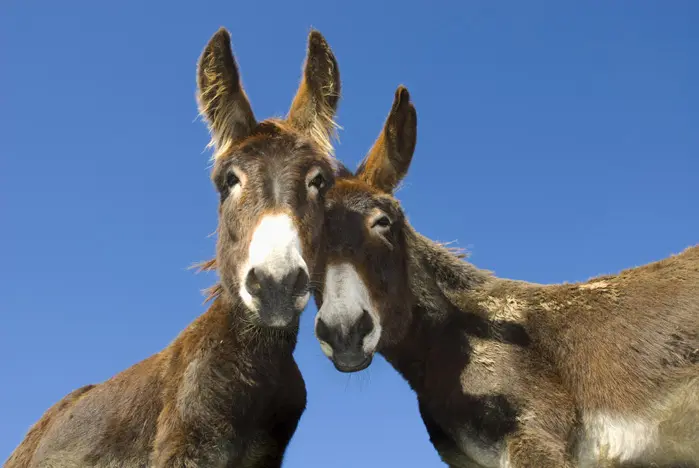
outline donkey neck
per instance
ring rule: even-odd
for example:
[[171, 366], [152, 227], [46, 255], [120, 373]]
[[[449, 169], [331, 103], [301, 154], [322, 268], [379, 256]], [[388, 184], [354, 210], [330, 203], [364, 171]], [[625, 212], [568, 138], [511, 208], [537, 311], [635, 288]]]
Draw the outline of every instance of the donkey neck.
[[382, 354], [406, 379], [419, 394], [430, 390], [432, 375], [448, 371], [447, 367], [454, 366], [454, 371], [462, 370], [467, 363], [472, 351], [468, 337], [475, 337], [522, 344], [527, 344], [529, 339], [522, 325], [497, 320], [479, 305], [478, 298], [483, 292], [501, 280], [461, 259], [442, 245], [423, 236], [407, 225], [406, 240], [409, 268], [409, 286], [412, 299], [411, 322], [405, 335], [399, 342], [382, 350]]
[[277, 329], [266, 327], [254, 322], [242, 301], [238, 297], [233, 297], [223, 288], [218, 288], [217, 293], [209, 309], [192, 323], [180, 336], [178, 340], [197, 340], [200, 346], [221, 355], [234, 354], [243, 354], [248, 358], [260, 359], [271, 364], [272, 369], [276, 361], [292, 355], [297, 343], [298, 326], [282, 329]]

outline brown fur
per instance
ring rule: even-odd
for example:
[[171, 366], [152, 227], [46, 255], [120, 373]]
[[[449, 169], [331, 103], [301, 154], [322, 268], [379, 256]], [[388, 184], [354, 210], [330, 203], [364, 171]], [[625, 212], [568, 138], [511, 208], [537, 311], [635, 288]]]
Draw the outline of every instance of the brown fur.
[[[239, 296], [238, 265], [245, 261], [252, 231], [266, 213], [287, 212], [300, 232], [304, 261], [313, 266], [315, 245], [322, 240], [324, 187], [312, 192], [307, 186], [309, 173], [322, 175], [328, 188], [333, 182], [334, 163], [326, 151], [340, 92], [337, 64], [324, 38], [316, 31], [311, 32], [303, 80], [287, 120], [269, 120], [257, 123], [241, 85], [227, 30], [221, 29], [211, 38], [200, 59], [198, 73], [198, 104], [211, 130], [215, 156], [212, 179], [221, 196], [216, 261], [220, 275], [209, 309], [186, 328], [168, 347], [102, 383], [79, 388], [48, 409], [5, 463], [6, 468], [47, 467], [280, 467], [286, 449], [306, 405], [305, 384], [292, 355], [297, 342], [298, 319], [285, 328], [265, 327], [263, 317], [285, 311], [261, 310], [254, 312], [245, 306]], [[234, 166], [242, 181], [232, 186], [227, 181]], [[301, 115], [305, 126], [296, 124]], [[235, 188], [239, 196], [230, 195]]]
[[[418, 396], [420, 411], [431, 440], [445, 462], [454, 467], [487, 466], [530, 467], [609, 466], [626, 463], [638, 466], [699, 466], [699, 245], [655, 263], [575, 284], [541, 285], [499, 278], [457, 258], [452, 252], [412, 230], [391, 192], [407, 171], [416, 137], [416, 118], [406, 90], [399, 89], [384, 130], [355, 176], [341, 177], [326, 198], [327, 252], [325, 268], [349, 263], [358, 273], [382, 328], [377, 349], [406, 379]], [[328, 326], [332, 314], [346, 314], [352, 306], [334, 293], [327, 297], [321, 288], [315, 296], [320, 308], [315, 331], [333, 362], [341, 358], [347, 347], [363, 341]], [[388, 216], [392, 224], [380, 234], [371, 224], [379, 212]], [[354, 330], [352, 323], [344, 323], [344, 330]]]

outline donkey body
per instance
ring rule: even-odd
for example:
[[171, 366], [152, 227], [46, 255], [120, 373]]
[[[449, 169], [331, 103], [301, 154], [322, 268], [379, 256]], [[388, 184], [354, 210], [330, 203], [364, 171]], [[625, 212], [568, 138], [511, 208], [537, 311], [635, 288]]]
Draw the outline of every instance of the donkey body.
[[406, 235], [412, 275], [410, 290], [427, 301], [413, 305], [413, 321], [402, 342], [381, 351], [406, 378], [417, 393], [422, 416], [431, 440], [445, 461], [452, 466], [470, 466], [468, 462], [486, 466], [599, 466], [603, 463], [655, 463], [660, 466], [699, 461], [699, 246], [656, 263], [578, 284], [538, 285], [494, 277], [458, 259], [443, 247], [413, 232]]
[[253, 467], [280, 466], [283, 455], [306, 405], [306, 391], [302, 377], [291, 354], [295, 344], [294, 333], [260, 329], [256, 332], [245, 327], [244, 311], [221, 296], [165, 349], [100, 384], [85, 386], [69, 394], [47, 411], [6, 463], [6, 467], [159, 467]]
[[292, 355], [296, 344], [299, 316], [310, 298], [309, 283], [315, 261], [314, 248], [323, 235], [323, 195], [334, 179], [334, 164], [327, 151], [340, 89], [337, 62], [321, 34], [311, 31], [303, 78], [287, 119], [256, 122], [240, 81], [227, 30], [221, 29], [211, 38], [200, 59], [198, 72], [199, 106], [211, 129], [215, 156], [212, 178], [220, 196], [216, 263], [221, 282], [213, 289], [210, 308], [186, 328], [167, 348], [102, 383], [78, 388], [45, 412], [5, 464], [7, 468], [44, 467], [279, 467], [306, 404], [305, 384]]
[[415, 145], [417, 119], [406, 89], [400, 88], [382, 133], [355, 176], [341, 176], [326, 197], [327, 242], [323, 288], [317, 292], [316, 334], [324, 352], [341, 372], [352, 372], [366, 368], [377, 350], [401, 373], [417, 394], [419, 408], [430, 439], [444, 461], [452, 467], [593, 467], [605, 464], [643, 466], [699, 466], [699, 246], [661, 261], [578, 284], [543, 285], [498, 278], [458, 258], [452, 251], [412, 230], [391, 192], [407, 172]]

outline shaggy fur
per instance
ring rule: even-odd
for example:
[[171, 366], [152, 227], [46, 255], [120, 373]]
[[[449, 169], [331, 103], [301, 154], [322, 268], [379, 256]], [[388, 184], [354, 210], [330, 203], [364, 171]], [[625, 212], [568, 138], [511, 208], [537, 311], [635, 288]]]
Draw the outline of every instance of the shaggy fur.
[[[416, 118], [406, 90], [400, 88], [383, 132], [356, 175], [338, 179], [326, 198], [327, 249], [326, 266], [349, 264], [358, 272], [369, 294], [382, 329], [377, 349], [405, 378], [417, 394], [420, 412], [432, 443], [446, 463], [454, 467], [488, 466], [493, 467], [699, 466], [699, 245], [655, 263], [575, 284], [543, 285], [498, 278], [461, 260], [443, 246], [413, 231], [391, 193], [408, 169], [416, 136]], [[352, 304], [337, 305], [351, 298], [325, 297], [321, 288], [315, 296], [320, 309], [315, 330], [327, 355], [335, 362], [347, 343], [362, 342], [350, 336], [353, 325], [345, 323], [345, 330], [328, 330], [329, 314], [347, 310]], [[387, 215], [392, 224], [379, 235], [370, 227], [378, 212]]]
[[[221, 29], [211, 38], [198, 63], [199, 106], [210, 127], [216, 157], [211, 177], [220, 195], [217, 258], [220, 281], [208, 310], [191, 324], [165, 349], [100, 384], [82, 387], [62, 399], [43, 415], [6, 462], [5, 468], [132, 467], [278, 467], [307, 403], [304, 381], [292, 356], [297, 340], [298, 318], [285, 328], [265, 327], [261, 317], [289, 311], [267, 310], [251, 311], [240, 299], [239, 265], [245, 261], [253, 230], [265, 214], [283, 212], [289, 215], [300, 233], [304, 261], [311, 267], [315, 261], [314, 246], [322, 241], [324, 192], [333, 182], [334, 165], [326, 150], [339, 95], [339, 79], [336, 60], [320, 33], [311, 31], [303, 80], [287, 120], [269, 120], [257, 123], [241, 85], [227, 30]], [[242, 180], [232, 179], [233, 170]]]

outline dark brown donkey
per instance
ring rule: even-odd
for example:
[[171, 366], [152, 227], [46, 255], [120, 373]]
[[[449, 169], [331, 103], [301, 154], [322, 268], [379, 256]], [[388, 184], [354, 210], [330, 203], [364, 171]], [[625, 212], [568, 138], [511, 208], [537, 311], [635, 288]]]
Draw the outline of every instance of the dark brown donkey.
[[699, 246], [658, 262], [578, 284], [542, 285], [497, 278], [456, 257], [454, 253], [412, 230], [392, 192], [408, 170], [416, 141], [416, 114], [405, 89], [400, 88], [381, 135], [354, 176], [339, 177], [326, 198], [327, 263], [323, 288], [315, 295], [320, 307], [316, 320], [316, 333], [324, 352], [340, 371], [351, 372], [366, 368], [377, 350], [404, 376], [418, 396], [420, 412], [432, 442], [445, 462], [452, 466], [521, 467], [545, 468], [628, 463], [693, 466], [699, 461]]
[[257, 122], [241, 85], [227, 30], [221, 29], [211, 39], [200, 58], [198, 70], [198, 102], [212, 133], [215, 158], [212, 179], [220, 195], [216, 265], [221, 278], [209, 310], [187, 327], [167, 348], [100, 384], [80, 387], [48, 410], [7, 461], [5, 467], [278, 467], [307, 403], [304, 381], [292, 356], [296, 343], [299, 316], [309, 300], [309, 267], [315, 264], [314, 248], [322, 239], [324, 193], [333, 181], [334, 164], [328, 152], [340, 90], [338, 66], [329, 46], [318, 32], [311, 32], [303, 78], [287, 119]]

